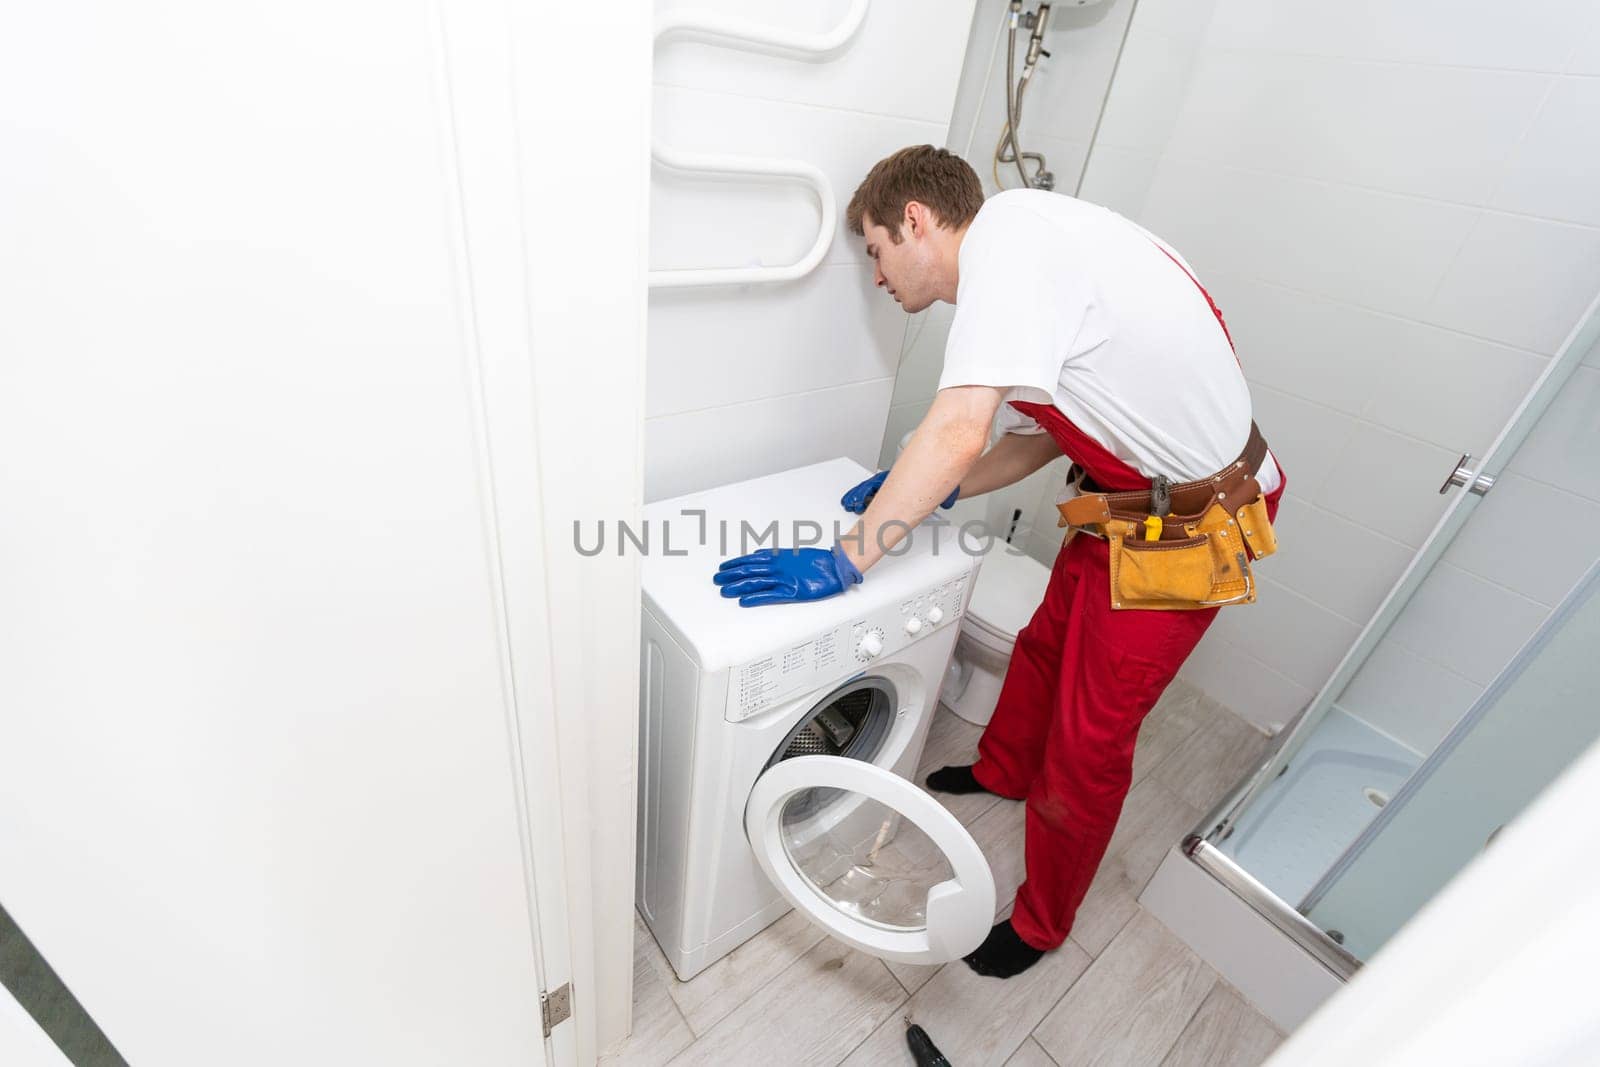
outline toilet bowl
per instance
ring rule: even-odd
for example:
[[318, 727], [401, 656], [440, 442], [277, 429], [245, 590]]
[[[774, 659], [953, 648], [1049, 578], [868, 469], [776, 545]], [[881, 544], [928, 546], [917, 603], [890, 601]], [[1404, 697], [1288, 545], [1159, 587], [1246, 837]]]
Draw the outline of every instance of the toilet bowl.
[[976, 580], [966, 615], [962, 619], [958, 640], [939, 695], [940, 702], [965, 721], [984, 727], [992, 717], [1017, 637], [1043, 599], [1050, 572], [1041, 562], [999, 543], [985, 557]]

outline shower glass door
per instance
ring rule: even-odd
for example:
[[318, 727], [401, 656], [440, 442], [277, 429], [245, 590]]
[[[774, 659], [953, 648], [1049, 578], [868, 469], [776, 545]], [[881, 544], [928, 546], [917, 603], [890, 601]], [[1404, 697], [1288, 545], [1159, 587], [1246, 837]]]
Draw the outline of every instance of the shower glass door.
[[1347, 951], [1366, 960], [1464, 866], [1489, 846], [1496, 834], [1600, 736], [1600, 718], [1592, 704], [1600, 674], [1600, 567], [1598, 563], [1565, 603], [1455, 729], [1301, 904], [1303, 911], [1316, 926], [1339, 935]]
[[[1600, 305], [1598, 298], [1483, 459], [1466, 458], [1451, 481], [1457, 496], [1385, 602], [1267, 764], [1218, 807], [1185, 846], [1197, 860], [1336, 972], [1348, 976], [1415, 908], [1417, 897], [1400, 889], [1379, 908], [1369, 889], [1390, 877], [1416, 888], [1430, 879], [1385, 869], [1397, 856], [1374, 842], [1381, 829], [1410, 826], [1423, 809], [1403, 815], [1444, 754], [1456, 749], [1524, 660], [1520, 650], [1548, 631], [1600, 554]], [[1529, 746], [1557, 745], [1558, 731], [1529, 733]], [[1536, 694], [1543, 674], [1529, 670]]]

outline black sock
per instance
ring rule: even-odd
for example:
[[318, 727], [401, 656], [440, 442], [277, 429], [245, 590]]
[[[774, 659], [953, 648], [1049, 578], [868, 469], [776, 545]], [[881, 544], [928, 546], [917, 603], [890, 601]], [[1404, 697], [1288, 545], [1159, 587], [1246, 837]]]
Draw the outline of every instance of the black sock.
[[926, 780], [928, 788], [935, 791], [954, 794], [966, 794], [989, 791], [976, 780], [972, 773], [971, 765], [965, 766], [948, 766], [930, 773]]
[[979, 975], [1008, 978], [1028, 969], [1044, 955], [1044, 951], [1027, 944], [1016, 933], [1008, 919], [994, 926], [980, 947], [963, 959]]

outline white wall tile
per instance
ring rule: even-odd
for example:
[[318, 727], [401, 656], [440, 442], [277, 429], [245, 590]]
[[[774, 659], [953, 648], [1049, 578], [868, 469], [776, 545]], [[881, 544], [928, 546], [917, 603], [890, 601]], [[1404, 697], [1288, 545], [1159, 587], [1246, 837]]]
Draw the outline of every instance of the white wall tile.
[[1600, 289], [1600, 231], [1517, 216], [1486, 212], [1478, 221], [1434, 297], [1419, 317], [1453, 328], [1545, 354], [1552, 354]]
[[1147, 153], [1164, 151], [1187, 100], [1200, 54], [1194, 40], [1152, 28], [1146, 21], [1142, 9], [1129, 34], [1101, 122], [1096, 144]]
[[1558, 79], [1534, 126], [1507, 162], [1492, 204], [1509, 211], [1600, 226], [1600, 78], [1567, 77]]
[[1359, 626], [1258, 573], [1259, 596], [1256, 604], [1222, 610], [1211, 628], [1223, 638], [1266, 663], [1296, 683], [1309, 689], [1318, 688], [1334, 670], [1359, 633]]
[[1549, 361], [1543, 357], [1450, 331], [1397, 320], [1372, 323], [1387, 335], [1380, 348], [1383, 369], [1370, 382], [1370, 400], [1362, 415], [1367, 420], [1417, 437], [1455, 453], [1470, 451], [1480, 455], [1495, 438]]
[[1179, 248], [1203, 277], [1212, 270], [1253, 277], [1399, 314], [1411, 315], [1431, 297], [1478, 214], [1472, 208], [1303, 179], [1164, 158], [1149, 193], [1141, 222]]
[[1179, 671], [1179, 678], [1198, 687], [1242, 717], [1269, 732], [1276, 733], [1307, 705], [1314, 696], [1314, 689], [1296, 683], [1262, 661], [1241, 650], [1216, 631], [1215, 624]]
[[1001, 4], [977, 3], [975, 6], [950, 123], [947, 147], [969, 159], [968, 146], [990, 82], [994, 62], [1003, 62], [1004, 28], [1007, 22], [1006, 6]]
[[1284, 496], [1275, 525], [1279, 537], [1280, 551], [1256, 564], [1257, 572], [1356, 623], [1365, 625], [1416, 553], [1412, 548], [1308, 503], [1291, 493]]
[[1251, 382], [1295, 394], [1456, 451], [1480, 450], [1490, 442], [1546, 364], [1542, 357], [1493, 342], [1263, 282], [1213, 273], [1207, 282], [1228, 320], [1242, 363]]
[[1370, 403], [1373, 383], [1385, 367], [1393, 367], [1395, 354], [1390, 349], [1388, 324], [1395, 320], [1351, 305], [1253, 279], [1213, 271], [1206, 280], [1228, 323], [1240, 361], [1251, 383], [1290, 393], [1355, 416]]
[[1048, 464], [1023, 482], [1033, 499], [1024, 504], [1024, 521], [1041, 536], [1053, 539], [1058, 545], [1065, 535], [1066, 529], [1058, 526], [1060, 516], [1055, 503], [1065, 488], [1072, 465], [1070, 458], [1063, 456]]
[[[817, 166], [828, 177], [839, 208], [834, 236], [825, 263], [865, 263], [864, 242], [846, 229], [845, 207], [873, 164], [901, 146], [928, 143], [943, 144], [946, 125], [678, 88], [656, 87], [653, 118], [655, 140], [676, 150], [799, 160]], [[792, 263], [813, 244], [819, 212], [809, 191], [795, 183], [712, 180], [655, 169], [652, 180], [650, 264], [655, 269]]]
[[1078, 196], [1083, 199], [1109, 208], [1128, 218], [1136, 220], [1142, 215], [1146, 198], [1159, 162], [1158, 156], [1097, 144], [1090, 160]]
[[1600, 503], [1600, 368], [1581, 366], [1576, 369], [1507, 466], [1508, 470], [1582, 496]]
[[1361, 426], [1354, 418], [1280, 391], [1252, 383], [1253, 415], [1280, 464], [1292, 490], [1307, 500], [1319, 499], [1323, 486], [1347, 445], [1360, 432]]
[[1419, 753], [1431, 752], [1481, 693], [1483, 688], [1386, 640], [1381, 642], [1337, 700], [1343, 709]]
[[[1056, 526], [1058, 514], [1054, 506], [1054, 500], [1064, 486], [1070, 462], [1063, 457], [1016, 483], [987, 495], [991, 498], [990, 519], [998, 528], [1005, 529], [1010, 522], [1014, 511], [1021, 510], [1020, 524], [1048, 538], [1053, 536], [1058, 544], [1066, 532]], [[1047, 497], [1049, 502], [1047, 511], [1043, 503]]]
[[1442, 67], [1418, 67], [1292, 55], [1213, 50], [1206, 53], [1189, 88], [1182, 119], [1167, 148], [1174, 157], [1217, 162], [1466, 203], [1481, 203], [1488, 198], [1497, 169], [1529, 126], [1551, 82], [1551, 76]]
[[927, 401], [915, 401], [907, 404], [894, 404], [890, 408], [877, 464], [877, 469], [889, 469], [897, 457], [899, 440], [919, 424], [927, 409]]
[[823, 267], [797, 282], [738, 289], [714, 288], [659, 290], [651, 296], [648, 324], [647, 418], [892, 376], [906, 317], [897, 304], [872, 288], [870, 277], [861, 266]]
[[1600, 75], [1600, 7], [1589, 6], [1593, 8], [1587, 29], [1579, 35], [1567, 64], [1563, 69], [1570, 74]]
[[1442, 559], [1550, 607], [1559, 603], [1594, 560], [1596, 553], [1594, 530], [1600, 529], [1600, 504], [1507, 471], [1480, 502]]
[[1203, 37], [1215, 11], [1217, 0], [1142, 0], [1134, 17], [1134, 29], [1159, 31], [1174, 37], [1186, 38], [1197, 44]]
[[1338, 5], [1312, 0], [1219, 0], [1207, 40], [1212, 43], [1247, 48], [1403, 62], [1525, 70], [1559, 71], [1575, 34], [1584, 24], [1589, 5], [1583, 0], [1531, 0], [1510, 9], [1492, 0], [1352, 0]]
[[[897, 307], [874, 292], [858, 239], [844, 233], [843, 208], [872, 163], [910, 143], [945, 143], [975, 0], [874, 0], [861, 30], [838, 54], [822, 59], [752, 53], [678, 37], [656, 46], [655, 136], [678, 150], [805, 159], [829, 176], [842, 216], [824, 267], [803, 280], [778, 286], [659, 291], [652, 295], [647, 407], [646, 494], [650, 500], [844, 454], [867, 465], [878, 458], [906, 319]], [[748, 183], [697, 184], [697, 180], [657, 173], [653, 180], [652, 263], [659, 268], [790, 262], [809, 246], [817, 213], [808, 196], [789, 187], [752, 188]], [[851, 0], [830, 0], [799, 6], [768, 0], [658, 0], [657, 12], [695, 7], [750, 22], [804, 31], [827, 31], [838, 24]]]
[[879, 453], [893, 380], [886, 378], [877, 381], [646, 420], [644, 493], [646, 501], [654, 501], [842, 456], [872, 468]]
[[[683, 39], [663, 41], [655, 49], [655, 78], [658, 83], [922, 120], [946, 126], [950, 118], [973, 12], [974, 0], [874, 0], [857, 35], [835, 58], [822, 60], [760, 54]], [[804, 32], [826, 32], [840, 24], [850, 0], [821, 0], [807, 5], [779, 0], [657, 0], [657, 13], [686, 9], [705, 10], [747, 21]]]
[[955, 311], [955, 306], [939, 301], [920, 313], [904, 317], [905, 328], [896, 376], [894, 404], [899, 405], [919, 401], [926, 405], [934, 397], [942, 369], [945, 344]]
[[1385, 637], [1398, 645], [1442, 665], [1482, 687], [1489, 685], [1549, 614], [1549, 608], [1468, 573], [1448, 563], [1440, 563], [1427, 576]]
[[1052, 567], [1062, 547], [1065, 531], [1053, 527], [1046, 529], [1030, 528], [1027, 539], [1023, 543], [1024, 550], [1033, 558], [1047, 567]]
[[1437, 490], [1458, 459], [1459, 454], [1369, 425], [1352, 437], [1320, 492], [1312, 498], [1318, 504], [1414, 548], [1422, 544], [1449, 502]]

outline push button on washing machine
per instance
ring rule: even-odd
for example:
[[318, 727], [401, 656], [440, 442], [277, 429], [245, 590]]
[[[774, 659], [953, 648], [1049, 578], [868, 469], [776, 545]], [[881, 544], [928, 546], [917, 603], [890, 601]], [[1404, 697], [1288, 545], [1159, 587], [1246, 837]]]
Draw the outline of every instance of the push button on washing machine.
[[923, 626], [922, 620], [913, 615], [904, 622], [904, 631], [909, 635], [914, 635], [920, 632]]

